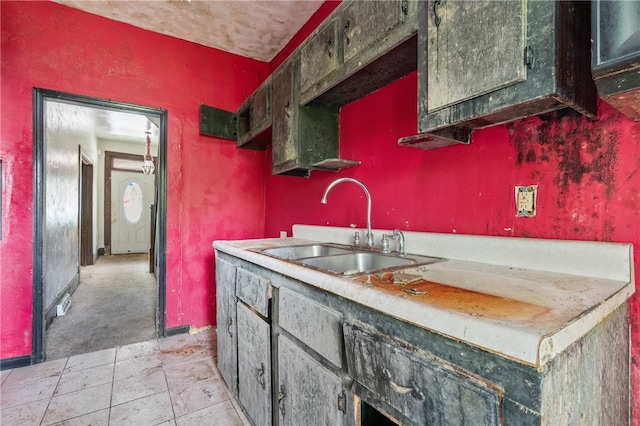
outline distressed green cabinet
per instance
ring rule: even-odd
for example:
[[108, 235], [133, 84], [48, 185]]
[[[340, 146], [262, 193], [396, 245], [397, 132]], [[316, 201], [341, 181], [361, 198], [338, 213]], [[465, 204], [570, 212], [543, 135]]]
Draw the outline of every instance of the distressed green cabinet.
[[238, 302], [237, 310], [238, 328], [238, 381], [239, 400], [256, 426], [268, 426], [272, 425], [271, 400], [272, 396], [271, 381], [271, 343], [270, 325], [263, 319], [249, 309], [245, 304]]
[[322, 26], [319, 31], [300, 47], [300, 91], [304, 92], [337, 69], [339, 63], [338, 40], [338, 21], [334, 18]]
[[219, 258], [216, 262], [216, 281], [218, 284], [216, 290], [216, 306], [217, 344], [218, 366], [222, 376], [229, 387], [234, 396], [238, 396], [237, 359], [237, 336], [236, 313], [236, 298], [235, 294], [236, 282], [236, 266], [232, 263]]
[[243, 268], [239, 267], [236, 273], [237, 321], [238, 397], [255, 426], [270, 426], [272, 413], [271, 360], [271, 344], [270, 307], [271, 285], [270, 281], [262, 276]]
[[426, 352], [422, 352], [362, 324], [349, 323], [344, 326], [349, 371], [354, 374], [357, 392], [373, 400], [378, 400], [398, 418], [407, 419], [414, 425], [472, 425], [487, 426], [500, 424], [502, 412], [502, 391], [498, 386], [487, 380], [469, 373], [441, 359], [429, 356]]
[[335, 170], [359, 163], [339, 159], [339, 112], [337, 108], [330, 108], [323, 106], [303, 106], [299, 104], [298, 99], [300, 57], [295, 54], [276, 70], [272, 77], [273, 89], [272, 168], [272, 174], [300, 176], [308, 176], [311, 170]]
[[269, 77], [254, 91], [240, 107], [236, 113], [237, 127], [237, 147], [256, 149], [264, 149], [264, 146], [270, 143], [271, 137], [270, 129], [272, 124], [271, 115], [271, 78]]
[[420, 134], [401, 139], [399, 144], [426, 149], [458, 143], [469, 143], [472, 130], [529, 116], [545, 113], [567, 107], [590, 116], [595, 115], [597, 95], [590, 71], [590, 2], [566, 1], [543, 2], [527, 0], [501, 1], [490, 0], [472, 1], [429, 0], [428, 7], [420, 10], [418, 22], [418, 127]]
[[417, 65], [416, 33], [417, 29], [417, 10], [421, 7], [423, 2], [400, 0], [379, 0], [370, 2], [362, 1], [344, 1], [336, 9], [301, 48], [301, 66], [300, 103], [342, 106], [366, 95], [415, 70]]
[[[271, 270], [224, 252], [216, 251], [218, 313], [226, 308], [228, 294], [236, 294], [239, 339], [236, 347], [220, 346], [225, 340], [219, 340], [218, 364], [221, 370], [234, 351], [238, 360], [232, 372], [222, 375], [230, 388], [234, 389], [233, 377], [240, 377], [240, 402], [256, 424], [357, 426], [360, 418], [377, 419], [387, 415], [399, 424], [422, 425], [494, 425], [629, 424], [629, 385], [630, 363], [628, 302], [622, 304], [571, 345], [540, 366], [525, 364], [399, 319], [384, 312], [384, 302], [374, 309], [287, 276], [285, 271]], [[227, 323], [218, 323], [218, 337], [225, 335]], [[365, 424], [382, 424], [375, 419]]]
[[330, 425], [335, 426], [346, 425], [351, 418], [347, 418], [347, 392], [340, 377], [332, 372], [285, 336], [280, 335], [278, 339], [278, 417], [280, 426], [315, 426]]

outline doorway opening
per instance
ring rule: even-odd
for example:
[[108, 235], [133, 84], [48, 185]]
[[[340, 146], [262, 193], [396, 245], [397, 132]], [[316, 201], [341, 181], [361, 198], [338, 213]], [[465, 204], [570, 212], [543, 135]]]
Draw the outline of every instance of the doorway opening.
[[[167, 110], [36, 88], [33, 92], [34, 118], [34, 206], [33, 328], [32, 363], [42, 362], [47, 356], [47, 325], [63, 306], [68, 306], [68, 293], [80, 288], [83, 281], [95, 281], [110, 266], [115, 278], [107, 278], [106, 282], [121, 281], [123, 291], [131, 290], [128, 280], [142, 269], [148, 273], [136, 279], [136, 283], [145, 281], [155, 294], [153, 298], [142, 298], [148, 302], [152, 299], [152, 305], [155, 337], [166, 336], [166, 186]], [[147, 123], [147, 132], [152, 122], [157, 130], [157, 154], [154, 174], [146, 175], [134, 170], [132, 164], [141, 163], [145, 146], [138, 141], [140, 154], [122, 163], [119, 171], [126, 174], [121, 180], [126, 181], [120, 199], [116, 198], [124, 213], [117, 212], [118, 218], [126, 222], [125, 231], [117, 227], [125, 252], [114, 262], [116, 255], [111, 255], [113, 244], [104, 237], [107, 233], [112, 237], [112, 221], [104, 219], [96, 207], [105, 208], [107, 203], [102, 202], [107, 187], [113, 196], [111, 181], [102, 181], [103, 174], [95, 170], [104, 167], [102, 160], [106, 149], [98, 146], [99, 139], [89, 123], [95, 124], [96, 120], [87, 119], [87, 111], [99, 111], [104, 114], [114, 113], [143, 118]], [[116, 311], [100, 311], [110, 303], [108, 297], [85, 313], [100, 328], [76, 330], [78, 334], [105, 335], [112, 332], [117, 335], [122, 329], [109, 329], [109, 320], [106, 316], [127, 318], [136, 309], [126, 307]], [[102, 293], [117, 292], [118, 285], [107, 285]], [[65, 153], [75, 145], [75, 160], [71, 161]], [[127, 327], [136, 328], [135, 319], [131, 319]], [[101, 179], [103, 189], [99, 192], [97, 188]], [[123, 143], [136, 141], [119, 140]], [[114, 145], [104, 145], [111, 149]], [[75, 183], [70, 183], [75, 175]]]

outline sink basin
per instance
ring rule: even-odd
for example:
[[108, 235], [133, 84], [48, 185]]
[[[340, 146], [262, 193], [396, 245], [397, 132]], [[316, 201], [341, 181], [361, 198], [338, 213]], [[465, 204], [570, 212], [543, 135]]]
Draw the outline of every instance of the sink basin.
[[352, 253], [353, 251], [347, 248], [341, 248], [330, 245], [322, 244], [314, 244], [310, 245], [291, 246], [263, 249], [262, 252], [273, 256], [285, 259], [295, 259], [334, 255]]
[[333, 243], [320, 243], [316, 244], [288, 246], [259, 249], [258, 252], [313, 268], [328, 273], [342, 275], [354, 275], [410, 266], [420, 266], [441, 261], [444, 259], [409, 254], [402, 257], [391, 254], [386, 254], [361, 248]]
[[365, 252], [354, 253], [303, 259], [300, 259], [300, 263], [340, 274], [348, 273], [353, 274], [376, 270], [415, 264], [417, 260], [410, 258], [406, 258], [394, 256], [388, 256], [377, 253]]

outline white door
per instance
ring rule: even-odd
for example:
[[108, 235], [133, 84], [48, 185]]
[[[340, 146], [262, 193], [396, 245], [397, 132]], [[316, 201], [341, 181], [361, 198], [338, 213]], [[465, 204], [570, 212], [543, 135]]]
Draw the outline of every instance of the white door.
[[119, 171], [112, 171], [111, 180], [111, 254], [144, 253], [150, 249], [150, 208], [154, 185], [154, 176], [138, 173]]

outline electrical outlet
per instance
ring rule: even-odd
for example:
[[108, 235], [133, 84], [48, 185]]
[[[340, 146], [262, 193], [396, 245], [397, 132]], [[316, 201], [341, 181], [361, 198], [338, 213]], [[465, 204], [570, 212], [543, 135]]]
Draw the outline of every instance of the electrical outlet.
[[537, 185], [531, 185], [527, 186], [515, 186], [516, 212], [517, 210], [516, 217], [534, 217], [536, 213]]

